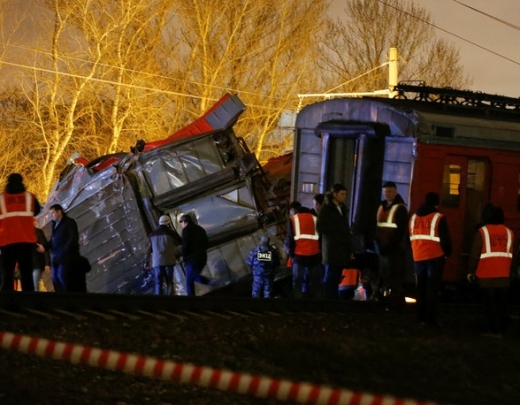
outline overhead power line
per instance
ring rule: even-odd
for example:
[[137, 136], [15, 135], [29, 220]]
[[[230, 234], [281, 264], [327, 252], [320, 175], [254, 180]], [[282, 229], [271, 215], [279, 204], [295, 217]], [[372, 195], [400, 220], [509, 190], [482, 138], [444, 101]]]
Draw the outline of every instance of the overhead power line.
[[505, 25], [509, 27], [520, 31], [520, 26], [517, 25], [506, 21], [504, 20], [482, 11], [478, 9], [461, 2], [457, 0], [452, 0], [452, 1], [470, 9], [476, 12], [492, 19]]
[[510, 58], [506, 56], [474, 42], [456, 34], [418, 17], [399, 8], [382, 0], [377, 0], [378, 2], [399, 12], [406, 15], [445, 33], [449, 35], [457, 38], [476, 47], [492, 54], [520, 66], [520, 62]]
[[[0, 65], [2, 64], [22, 68], [54, 74], [81, 79], [87, 79], [91, 81], [137, 89], [156, 92], [176, 96], [207, 100], [212, 101], [218, 101], [218, 98], [205, 97], [184, 93], [144, 86], [122, 83], [104, 79], [94, 78], [95, 77], [88, 78], [85, 76], [72, 73], [56, 71], [50, 69], [42, 68], [34, 66], [15, 63], [14, 62], [0, 61]], [[274, 107], [267, 107], [264, 105], [257, 105], [248, 103], [247, 106], [263, 109], [277, 109]], [[228, 89], [222, 89], [226, 91], [231, 91]]]
[[[231, 92], [237, 94], [244, 94], [261, 97], [265, 96], [262, 94], [235, 89], [207, 84], [161, 75], [123, 67], [115, 66], [99, 62], [98, 65], [109, 69], [118, 69], [126, 72], [149, 76], [149, 77], [173, 81], [211, 88], [227, 92]], [[20, 45], [8, 44], [9, 47], [21, 49], [25, 51], [37, 53], [49, 56], [53, 55], [49, 52]], [[169, 94], [178, 95], [201, 99], [204, 98], [181, 93], [170, 92], [166, 90], [161, 90], [153, 88], [141, 87], [145, 89], [153, 90]], [[91, 61], [84, 59], [63, 54], [62, 59], [66, 59], [72, 61], [84, 63], [91, 63]], [[34, 66], [24, 65], [20, 65], [18, 66], [55, 73], [54, 71], [36, 68]], [[105, 82], [113, 84], [118, 84], [124, 86], [131, 87], [133, 86], [99, 79], [91, 79], [93, 80]], [[85, 78], [80, 75], [74, 75], [58, 72], [59, 74], [82, 78]], [[272, 97], [276, 100], [283, 101], [287, 101], [287, 99], [285, 98]], [[4, 64], [15, 65], [17, 64], [5, 62]], [[208, 100], [215, 101], [218, 99], [209, 98]], [[255, 107], [266, 108], [265, 106], [259, 106], [255, 105]], [[4, 62], [0, 60], [0, 64]]]

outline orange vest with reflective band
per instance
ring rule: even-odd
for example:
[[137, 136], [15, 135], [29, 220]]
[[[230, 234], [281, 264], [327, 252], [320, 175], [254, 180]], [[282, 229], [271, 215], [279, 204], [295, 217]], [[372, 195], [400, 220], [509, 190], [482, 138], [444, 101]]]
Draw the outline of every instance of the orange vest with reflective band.
[[34, 215], [34, 198], [32, 194], [26, 191], [21, 193], [0, 193], [0, 246], [4, 246], [16, 243], [35, 243], [37, 240], [33, 219]]
[[316, 229], [316, 217], [310, 213], [299, 213], [291, 217], [294, 234], [295, 245], [294, 254], [302, 256], [311, 256], [320, 253], [319, 236]]
[[413, 256], [413, 261], [421, 261], [428, 260], [444, 256], [444, 253], [440, 243], [440, 239], [438, 231], [438, 224], [443, 215], [437, 212], [433, 212], [433, 213], [423, 216], [412, 215], [409, 224], [410, 238]]
[[380, 204], [377, 214], [377, 222], [376, 239], [379, 244], [383, 247], [387, 247], [392, 245], [392, 239], [395, 239], [396, 232], [398, 227], [395, 221], [395, 215], [397, 210], [402, 206], [405, 205], [400, 203], [392, 206], [389, 210], [384, 210]]
[[476, 274], [477, 278], [507, 278], [510, 274], [510, 270], [513, 254], [513, 243], [514, 239], [512, 230], [503, 225], [486, 225], [480, 228], [479, 231], [482, 241], [482, 248], [479, 262], [477, 267]]

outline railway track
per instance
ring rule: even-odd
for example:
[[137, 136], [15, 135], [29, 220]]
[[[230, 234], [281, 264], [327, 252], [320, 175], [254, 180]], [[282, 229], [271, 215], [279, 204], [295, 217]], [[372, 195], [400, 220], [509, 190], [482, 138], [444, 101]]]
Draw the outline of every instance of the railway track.
[[[182, 313], [211, 313], [221, 315], [227, 313], [233, 314], [286, 313], [377, 313], [386, 313], [386, 307], [382, 302], [362, 301], [322, 300], [296, 300], [287, 298], [275, 299], [255, 299], [248, 297], [209, 296], [197, 297], [175, 296], [171, 297], [150, 295], [103, 294], [95, 293], [80, 294], [54, 293], [39, 293], [1, 292], [0, 297], [0, 310], [15, 314], [40, 312], [45, 313], [53, 312], [60, 313], [92, 313], [122, 315], [128, 317], [133, 313], [149, 314], [157, 317], [161, 312], [178, 316]], [[440, 303], [439, 308], [440, 313], [477, 313], [482, 310], [481, 306], [476, 304], [444, 304]], [[414, 310], [414, 304], [406, 305], [405, 312], [410, 312]], [[515, 305], [511, 311], [518, 313]]]

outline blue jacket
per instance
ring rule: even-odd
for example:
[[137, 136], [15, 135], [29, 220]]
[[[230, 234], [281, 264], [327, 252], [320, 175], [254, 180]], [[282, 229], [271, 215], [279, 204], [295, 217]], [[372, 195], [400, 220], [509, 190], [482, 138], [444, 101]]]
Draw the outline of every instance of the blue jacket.
[[258, 272], [262, 272], [269, 271], [276, 268], [280, 265], [280, 259], [278, 251], [275, 246], [271, 245], [260, 244], [260, 245], [256, 247], [251, 250], [247, 260], [247, 265], [252, 268], [253, 273]]

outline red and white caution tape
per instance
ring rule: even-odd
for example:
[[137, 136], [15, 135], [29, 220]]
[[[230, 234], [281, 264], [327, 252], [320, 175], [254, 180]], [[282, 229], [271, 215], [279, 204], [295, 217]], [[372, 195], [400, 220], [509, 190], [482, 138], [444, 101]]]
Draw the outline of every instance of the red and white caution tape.
[[377, 396], [324, 386], [320, 386], [283, 380], [272, 379], [267, 377], [244, 374], [185, 363], [179, 363], [152, 358], [54, 341], [0, 331], [0, 347], [21, 352], [59, 360], [65, 360], [75, 364], [81, 364], [143, 376], [158, 378], [183, 383], [189, 383], [225, 391], [251, 395], [264, 398], [275, 398], [279, 400], [322, 405], [436, 405], [431, 402], [423, 402], [410, 399], [400, 399], [388, 396]]

